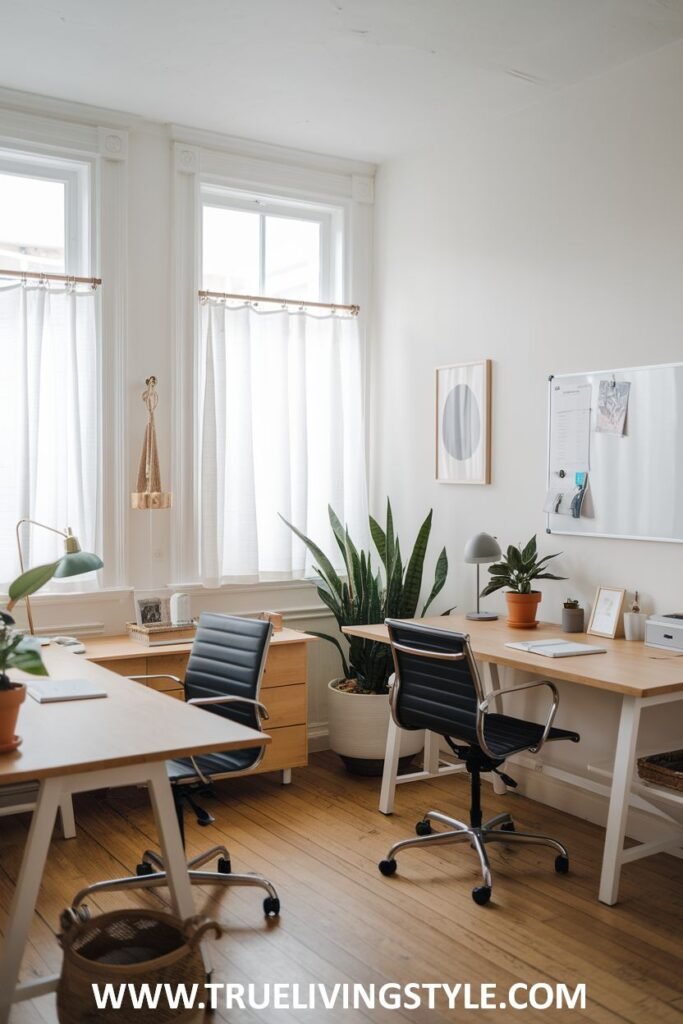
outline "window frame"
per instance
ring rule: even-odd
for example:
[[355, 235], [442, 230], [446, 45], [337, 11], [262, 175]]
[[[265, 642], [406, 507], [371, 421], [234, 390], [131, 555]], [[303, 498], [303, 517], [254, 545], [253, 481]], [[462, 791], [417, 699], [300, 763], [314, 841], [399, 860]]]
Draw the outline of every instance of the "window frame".
[[[278, 217], [317, 223], [320, 228], [320, 270], [319, 297], [312, 301], [329, 302], [343, 302], [343, 292], [345, 237], [345, 212], [343, 206], [334, 203], [274, 194], [256, 189], [239, 189], [205, 179], [200, 186], [199, 248], [199, 279], [204, 289], [203, 254], [203, 229], [204, 207], [211, 207], [260, 214], [259, 273], [259, 295], [265, 295], [265, 268], [266, 258], [265, 229], [266, 217]], [[295, 299], [308, 299], [303, 295], [296, 295]], [[276, 299], [283, 296], [269, 296]]]
[[89, 276], [92, 272], [95, 246], [94, 187], [95, 180], [93, 164], [91, 160], [46, 155], [42, 153], [19, 150], [0, 144], [0, 174], [60, 182], [64, 184], [65, 274], [72, 276]]

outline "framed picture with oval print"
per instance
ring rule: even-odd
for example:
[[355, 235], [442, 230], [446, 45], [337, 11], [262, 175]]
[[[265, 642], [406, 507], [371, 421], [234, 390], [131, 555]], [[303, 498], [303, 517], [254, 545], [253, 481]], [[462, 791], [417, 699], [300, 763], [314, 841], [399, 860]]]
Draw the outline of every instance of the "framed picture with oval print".
[[436, 371], [436, 478], [439, 483], [490, 484], [491, 477], [491, 359], [477, 362], [440, 367]]

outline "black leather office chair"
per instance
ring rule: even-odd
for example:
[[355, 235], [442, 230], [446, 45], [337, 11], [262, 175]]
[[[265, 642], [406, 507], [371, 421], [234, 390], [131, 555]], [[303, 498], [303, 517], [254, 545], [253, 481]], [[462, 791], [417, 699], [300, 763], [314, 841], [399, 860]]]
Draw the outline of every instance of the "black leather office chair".
[[[138, 681], [159, 678], [171, 678], [184, 688], [186, 701], [256, 730], [262, 731], [261, 721], [268, 718], [268, 711], [258, 698], [272, 629], [269, 621], [202, 612], [189, 658], [184, 682], [167, 674], [129, 677]], [[166, 762], [183, 842], [185, 804], [192, 808], [200, 825], [207, 826], [215, 820], [198, 802], [194, 797], [211, 794], [211, 783], [222, 779], [235, 777], [251, 770], [263, 759], [265, 746], [200, 755]], [[214, 847], [187, 862], [192, 884], [210, 884], [258, 886], [268, 893], [263, 903], [265, 916], [278, 916], [281, 902], [271, 882], [256, 873], [233, 874], [229, 852], [224, 845]], [[138, 867], [136, 876], [96, 883], [80, 891], [71, 902], [75, 914], [86, 896], [95, 892], [163, 886], [167, 883], [163, 859], [157, 851], [146, 850]], [[212, 860], [217, 860], [217, 871], [198, 870]]]
[[[417, 838], [404, 840], [393, 845], [378, 868], [387, 877], [396, 873], [396, 853], [408, 847], [467, 842], [478, 852], [484, 883], [471, 891], [474, 901], [482, 906], [490, 900], [492, 883], [490, 867], [485, 847], [492, 842], [545, 844], [557, 851], [555, 866], [557, 873], [567, 873], [569, 865], [568, 853], [563, 845], [551, 837], [517, 832], [510, 814], [501, 814], [482, 822], [480, 772], [498, 771], [507, 757], [523, 751], [538, 752], [546, 742], [558, 740], [580, 741], [578, 733], [551, 726], [560, 700], [554, 683], [543, 680], [485, 694], [467, 635], [396, 620], [387, 620], [395, 671], [390, 700], [393, 718], [400, 728], [417, 730], [426, 729], [442, 735], [456, 756], [464, 761], [471, 778], [471, 804], [469, 825], [438, 811], [428, 811], [416, 826]], [[544, 725], [489, 711], [490, 702], [502, 694], [540, 686], [550, 687], [552, 703]], [[445, 830], [434, 831], [433, 823], [445, 826]], [[509, 785], [513, 781], [504, 776]]]

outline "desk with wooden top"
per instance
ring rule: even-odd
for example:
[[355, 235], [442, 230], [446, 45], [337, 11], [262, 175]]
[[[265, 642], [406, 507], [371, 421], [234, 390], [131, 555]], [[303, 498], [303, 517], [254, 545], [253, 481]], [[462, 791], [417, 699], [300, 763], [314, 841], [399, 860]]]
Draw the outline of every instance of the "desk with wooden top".
[[[611, 905], [617, 902], [621, 869], [623, 864], [651, 854], [683, 845], [683, 834], [672, 834], [671, 838], [623, 849], [631, 790], [635, 769], [637, 743], [641, 711], [651, 706], [683, 700], [683, 658], [668, 651], [647, 647], [642, 643], [608, 639], [582, 634], [571, 634], [571, 641], [606, 647], [606, 653], [563, 658], [550, 658], [506, 647], [506, 643], [562, 636], [560, 626], [542, 622], [533, 630], [511, 629], [504, 620], [486, 621], [467, 620], [462, 614], [409, 620], [438, 628], [469, 634], [473, 654], [478, 661], [486, 664], [491, 675], [491, 689], [499, 689], [497, 666], [505, 666], [514, 670], [610, 692], [621, 701], [620, 721], [612, 775], [599, 895], [601, 902]], [[388, 643], [388, 631], [384, 624], [343, 628], [347, 634]]]
[[[285, 628], [272, 634], [263, 677], [261, 699], [269, 712], [268, 729], [272, 741], [263, 759], [253, 772], [281, 771], [283, 784], [291, 782], [291, 769], [306, 766], [308, 759], [307, 723], [307, 646], [315, 637], [292, 629]], [[125, 635], [83, 639], [87, 650], [84, 657], [120, 675], [136, 676], [166, 673], [184, 679], [192, 641], [150, 647]], [[183, 690], [171, 678], [151, 679], [144, 684], [177, 699], [183, 700]]]
[[175, 912], [184, 919], [196, 913], [165, 761], [195, 754], [253, 747], [269, 743], [270, 736], [185, 703], [167, 700], [163, 695], [120, 677], [65, 650], [46, 649], [43, 657], [52, 679], [89, 679], [108, 693], [105, 698], [38, 704], [28, 694], [19, 714], [18, 730], [24, 743], [13, 753], [0, 756], [0, 785], [39, 780], [39, 793], [23, 855], [0, 958], [0, 1024], [7, 1024], [12, 1003], [48, 993], [56, 988], [57, 976], [16, 984], [47, 857], [59, 802], [77, 792], [131, 785], [145, 785], [149, 788]]

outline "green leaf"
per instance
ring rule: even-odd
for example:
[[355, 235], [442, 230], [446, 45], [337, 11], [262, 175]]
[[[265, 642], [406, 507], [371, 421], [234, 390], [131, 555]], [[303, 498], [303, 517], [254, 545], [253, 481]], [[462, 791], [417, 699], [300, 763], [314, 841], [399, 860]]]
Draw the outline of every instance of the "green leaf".
[[395, 538], [393, 520], [393, 516], [390, 501], [391, 500], [387, 499], [386, 524], [386, 564], [387, 578], [391, 574], [394, 563], [395, 555]]
[[341, 582], [331, 562], [318, 546], [309, 538], [279, 514], [279, 516], [282, 520], [306, 546], [313, 556], [316, 561], [321, 574], [332, 591], [339, 594], [341, 593]]
[[559, 576], [551, 573], [535, 573], [532, 578], [539, 579], [564, 580], [568, 579], [565, 577]]
[[387, 568], [387, 557], [386, 536], [385, 532], [377, 521], [370, 515], [369, 520], [370, 532], [374, 543], [384, 567]]
[[511, 586], [512, 584], [507, 578], [495, 577], [487, 584], [481, 592], [480, 596], [483, 597], [487, 596], [501, 589], [506, 586]]
[[306, 630], [307, 634], [327, 641], [336, 647], [340, 655], [345, 680], [346, 679], [350, 678], [350, 669], [344, 652], [338, 639], [328, 634], [310, 630]]
[[32, 675], [47, 676], [48, 673], [41, 656], [39, 644], [29, 638], [22, 638], [21, 642], [11, 653], [7, 659], [6, 663], [7, 667], [12, 667], [20, 669]]
[[36, 592], [52, 578], [61, 560], [55, 562], [34, 567], [16, 578], [10, 585], [8, 592], [10, 599], [7, 606], [10, 611], [18, 601]]
[[435, 597], [439, 594], [445, 584], [448, 571], [448, 560], [445, 546], [440, 553], [436, 563], [434, 583], [429, 596], [422, 610], [421, 615], [424, 616]]
[[411, 618], [415, 616], [422, 584], [424, 563], [432, 524], [433, 510], [430, 510], [419, 530], [413, 550], [408, 563], [403, 583], [403, 590], [400, 613], [401, 618]]
[[529, 541], [523, 549], [521, 554], [522, 562], [534, 564], [533, 563], [537, 555], [537, 539], [535, 534]]
[[507, 550], [506, 557], [508, 565], [513, 571], [522, 571], [522, 560], [520, 550], [513, 545], [510, 545]]

